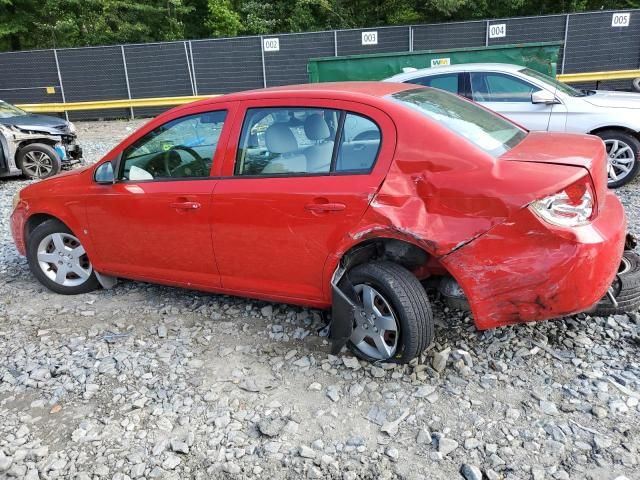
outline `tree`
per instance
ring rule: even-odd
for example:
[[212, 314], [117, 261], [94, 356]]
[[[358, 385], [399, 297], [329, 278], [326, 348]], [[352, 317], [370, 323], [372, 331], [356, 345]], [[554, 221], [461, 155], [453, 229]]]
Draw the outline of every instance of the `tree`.
[[236, 36], [241, 30], [242, 26], [239, 15], [234, 9], [229, 0], [208, 0], [208, 17], [206, 21], [206, 25], [208, 29], [209, 34], [215, 37], [230, 36]]

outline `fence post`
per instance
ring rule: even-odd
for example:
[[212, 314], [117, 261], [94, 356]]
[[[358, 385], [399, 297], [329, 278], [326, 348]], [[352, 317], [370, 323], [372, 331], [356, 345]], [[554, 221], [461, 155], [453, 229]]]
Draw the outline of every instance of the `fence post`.
[[193, 97], [194, 96], [196, 95], [196, 89], [194, 83], [194, 78], [192, 73], [192, 69], [189, 52], [187, 48], [187, 42], [183, 40], [183, 44], [185, 52], [185, 58], [186, 60], [189, 77], [192, 93]]
[[337, 30], [334, 30], [334, 56], [337, 57], [338, 55], [338, 43], [337, 34]]
[[414, 41], [413, 36], [414, 32], [413, 31], [413, 26], [410, 25], [409, 28], [409, 52], [413, 52], [414, 51], [414, 47], [413, 42]]
[[[58, 78], [60, 87], [63, 104], [66, 104], [66, 100], [63, 83], [62, 80], [61, 72], [58, 59], [57, 50], [58, 49], [53, 49]], [[65, 119], [69, 122], [69, 118], [67, 110], [65, 109]]]
[[264, 46], [264, 37], [260, 35], [260, 43], [262, 68], [263, 78], [263, 88], [267, 88], [266, 69], [265, 65]]
[[189, 50], [190, 66], [192, 77], [192, 89], [194, 93], [197, 97], [198, 93], [199, 95], [197, 83], [197, 78], [195, 68], [195, 64], [193, 60], [193, 54], [191, 41], [188, 42], [189, 46]]
[[563, 48], [563, 55], [561, 67], [561, 74], [564, 74], [565, 70], [565, 62], [567, 51], [567, 46], [569, 27], [569, 22], [570, 14], [566, 14], [565, 25], [564, 39]]
[[489, 20], [486, 20], [485, 23], [486, 32], [485, 33], [485, 47], [488, 47], [489, 45], [489, 28], [490, 30]]
[[[127, 66], [125, 53], [123, 44], [122, 46], [121, 44], [121, 52], [123, 64], [126, 83], [128, 98], [130, 100], [132, 99], [131, 94], [130, 85]], [[134, 114], [133, 106], [130, 105], [130, 116], [131, 120], [135, 119]]]

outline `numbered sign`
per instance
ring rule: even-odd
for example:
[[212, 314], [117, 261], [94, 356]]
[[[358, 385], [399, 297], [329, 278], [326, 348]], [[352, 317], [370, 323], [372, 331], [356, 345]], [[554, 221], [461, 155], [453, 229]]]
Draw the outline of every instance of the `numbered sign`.
[[612, 16], [612, 27], [628, 27], [630, 23], [630, 13], [614, 13]]
[[489, 38], [501, 38], [506, 36], [506, 24], [493, 24], [489, 26]]
[[362, 45], [377, 45], [378, 43], [378, 32], [376, 31], [365, 31], [367, 32], [362, 32]]
[[275, 52], [279, 51], [279, 38], [264, 38], [263, 41], [263, 48], [264, 52]]

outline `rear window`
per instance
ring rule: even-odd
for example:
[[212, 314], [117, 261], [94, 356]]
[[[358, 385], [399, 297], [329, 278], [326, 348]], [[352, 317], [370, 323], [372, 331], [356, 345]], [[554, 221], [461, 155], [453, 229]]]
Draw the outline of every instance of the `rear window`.
[[527, 132], [507, 120], [455, 95], [439, 90], [427, 88], [420, 88], [400, 92], [390, 95], [391, 98], [415, 110], [436, 121], [448, 129], [465, 138], [484, 151], [496, 157], [500, 156], [522, 141], [526, 136]]

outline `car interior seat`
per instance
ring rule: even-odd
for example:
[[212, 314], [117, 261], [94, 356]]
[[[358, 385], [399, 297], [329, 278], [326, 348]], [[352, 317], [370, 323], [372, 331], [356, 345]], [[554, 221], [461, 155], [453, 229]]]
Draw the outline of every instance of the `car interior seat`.
[[308, 139], [317, 142], [305, 149], [304, 153], [307, 159], [307, 172], [329, 172], [334, 146], [334, 141], [328, 140], [331, 136], [331, 131], [325, 119], [319, 114], [314, 114], [307, 117], [304, 124], [304, 130]]
[[269, 161], [262, 171], [263, 174], [278, 173], [296, 173], [306, 172], [307, 162], [305, 155], [300, 153], [297, 141], [292, 131], [287, 125], [280, 123], [275, 123], [267, 128], [265, 132], [265, 140], [266, 146], [269, 152], [278, 156]]

